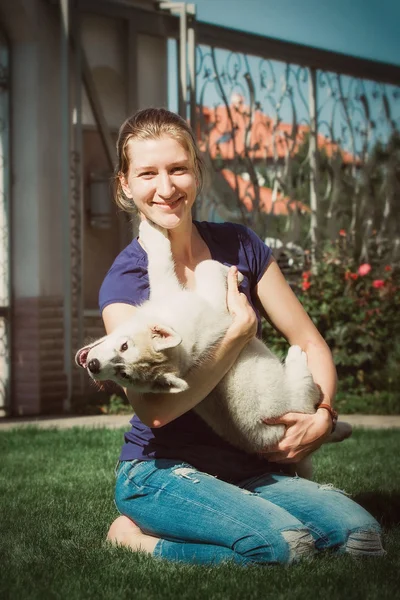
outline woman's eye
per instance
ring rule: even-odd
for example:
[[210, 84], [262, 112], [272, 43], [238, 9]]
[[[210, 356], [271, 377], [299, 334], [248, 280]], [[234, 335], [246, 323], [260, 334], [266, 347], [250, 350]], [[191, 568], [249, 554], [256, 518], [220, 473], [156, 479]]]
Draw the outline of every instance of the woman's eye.
[[140, 177], [150, 178], [151, 177], [155, 175], [155, 173], [153, 172], [148, 172], [150, 171], [146, 172], [140, 173]]
[[124, 351], [128, 350], [128, 345], [126, 342], [122, 344], [120, 348], [120, 352], [126, 352]]
[[187, 171], [187, 168], [183, 166], [177, 166], [179, 167], [175, 167], [172, 171], [174, 173], [183, 173]]

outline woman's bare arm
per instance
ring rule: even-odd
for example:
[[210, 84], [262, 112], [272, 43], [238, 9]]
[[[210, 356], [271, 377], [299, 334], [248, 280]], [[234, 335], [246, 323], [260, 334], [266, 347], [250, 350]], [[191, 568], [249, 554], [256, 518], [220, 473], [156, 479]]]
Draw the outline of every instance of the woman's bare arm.
[[[309, 368], [315, 381], [321, 388], [323, 396], [323, 402], [331, 405], [336, 391], [337, 376], [331, 353], [329, 348], [283, 276], [275, 260], [271, 261], [258, 285], [256, 291], [260, 310], [271, 322], [276, 329], [284, 336], [291, 345], [299, 345], [307, 354]], [[331, 418], [327, 410], [321, 408], [313, 415], [305, 415], [297, 413], [290, 413], [277, 420], [266, 420], [267, 423], [282, 423], [288, 426], [284, 438], [274, 447], [268, 449], [270, 460], [286, 462], [296, 462], [319, 447], [330, 432], [332, 424]]]
[[316, 383], [320, 385], [324, 396], [324, 402], [331, 404], [336, 391], [337, 376], [330, 349], [288, 284], [280, 270], [275, 260], [272, 260], [257, 286], [257, 295], [261, 313], [269, 319], [273, 325], [286, 339], [290, 345], [299, 345], [307, 354], [309, 368]]
[[[255, 314], [243, 293], [239, 293], [237, 285], [237, 269], [232, 267], [228, 276], [228, 290], [227, 301], [229, 310], [233, 318], [232, 324], [221, 342], [215, 349], [213, 353], [203, 364], [189, 372], [186, 380], [189, 385], [189, 389], [174, 395], [168, 394], [136, 394], [130, 390], [126, 390], [129, 401], [141, 421], [150, 427], [161, 427], [180, 416], [195, 406], [209, 394], [230, 369], [247, 343], [255, 334], [257, 323]], [[134, 315], [136, 308], [125, 304], [113, 304], [106, 307], [103, 312], [103, 318], [107, 333], [111, 333], [116, 327]]]

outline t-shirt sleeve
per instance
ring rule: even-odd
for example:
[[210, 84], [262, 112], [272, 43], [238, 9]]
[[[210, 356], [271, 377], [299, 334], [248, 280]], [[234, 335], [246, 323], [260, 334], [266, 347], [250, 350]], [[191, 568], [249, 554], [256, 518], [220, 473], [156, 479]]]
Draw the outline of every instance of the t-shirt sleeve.
[[254, 231], [247, 227], [238, 225], [240, 229], [239, 234], [241, 237], [244, 251], [246, 255], [248, 265], [252, 276], [251, 287], [255, 287], [262, 277], [272, 257], [272, 249], [262, 241]]
[[107, 305], [115, 303], [123, 303], [137, 306], [141, 304], [149, 298], [149, 282], [148, 278], [147, 265], [140, 261], [136, 261], [120, 255], [116, 260], [108, 272], [103, 282], [99, 292], [99, 306], [101, 313]]

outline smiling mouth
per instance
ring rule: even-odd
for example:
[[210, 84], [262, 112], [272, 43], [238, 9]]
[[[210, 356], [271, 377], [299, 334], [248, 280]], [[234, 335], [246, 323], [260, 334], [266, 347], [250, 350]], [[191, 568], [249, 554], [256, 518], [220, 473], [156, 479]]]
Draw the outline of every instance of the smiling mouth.
[[153, 202], [153, 205], [155, 205], [163, 208], [174, 209], [180, 202], [183, 198], [184, 197], [181, 197], [176, 200], [170, 203], [163, 203]]

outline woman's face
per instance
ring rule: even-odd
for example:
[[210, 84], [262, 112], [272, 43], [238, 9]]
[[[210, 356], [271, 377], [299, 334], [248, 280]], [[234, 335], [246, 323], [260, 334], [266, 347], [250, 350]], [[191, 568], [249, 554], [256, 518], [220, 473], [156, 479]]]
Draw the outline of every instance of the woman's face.
[[170, 137], [163, 137], [159, 139], [139, 140], [133, 139], [128, 142], [128, 155], [130, 159], [130, 165], [127, 177], [120, 176], [123, 190], [126, 196], [132, 199], [137, 208], [143, 216], [160, 226], [167, 229], [172, 229], [191, 219], [191, 210], [196, 197], [196, 180], [192, 162], [189, 154], [178, 141]]

